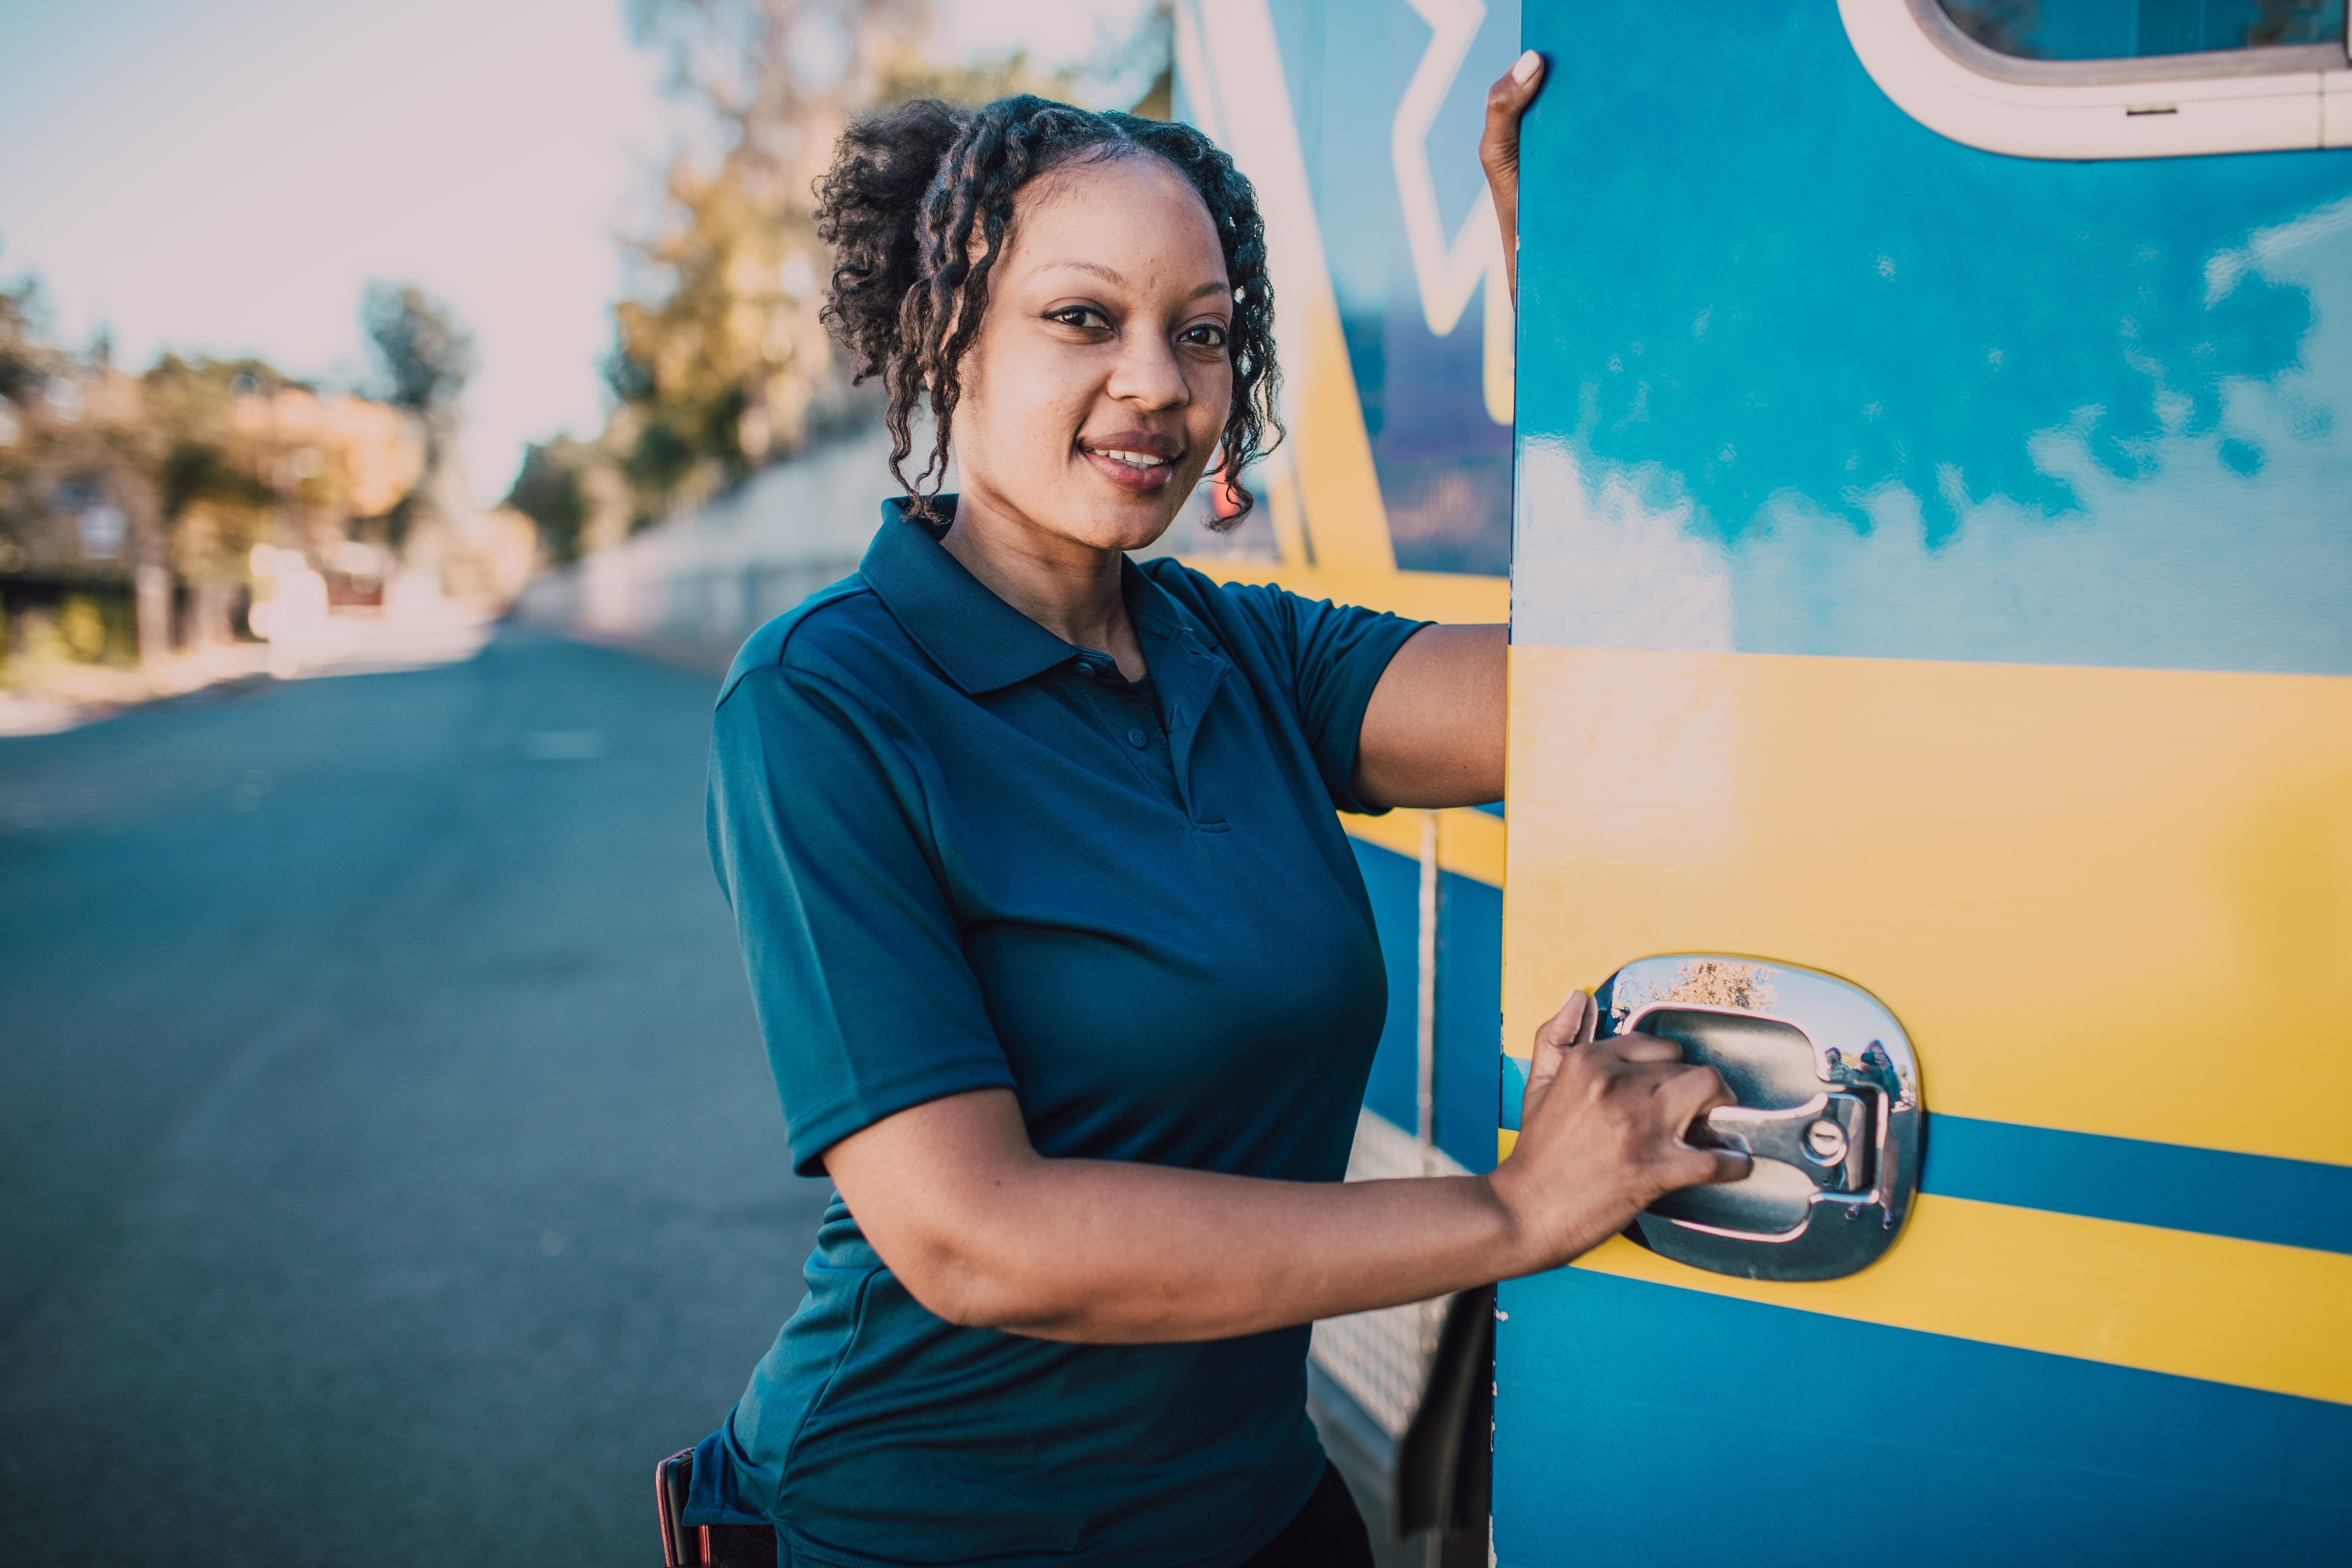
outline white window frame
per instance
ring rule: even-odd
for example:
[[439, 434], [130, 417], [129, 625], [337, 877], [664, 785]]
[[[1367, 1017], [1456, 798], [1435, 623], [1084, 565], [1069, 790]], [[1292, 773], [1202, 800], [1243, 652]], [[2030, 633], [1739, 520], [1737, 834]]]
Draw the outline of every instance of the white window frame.
[[2081, 161], [2352, 146], [2352, 78], [2344, 45], [2332, 43], [2121, 59], [2060, 61], [2022, 59], [2000, 54], [1969, 38], [1934, 0], [1838, 0], [1847, 36], [1869, 75], [1896, 105], [1929, 129], [1966, 145], [2020, 157]]

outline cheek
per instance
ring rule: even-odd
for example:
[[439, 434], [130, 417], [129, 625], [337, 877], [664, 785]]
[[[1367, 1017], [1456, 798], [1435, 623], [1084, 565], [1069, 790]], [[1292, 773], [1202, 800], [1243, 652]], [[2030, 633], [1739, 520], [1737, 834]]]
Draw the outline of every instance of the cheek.
[[1222, 432], [1230, 415], [1234, 378], [1229, 363], [1203, 365], [1191, 378], [1192, 402], [1187, 416], [1188, 432], [1195, 440], [1214, 438]]
[[1063, 463], [1090, 405], [1093, 385], [1069, 354], [1026, 344], [998, 342], [975, 350], [962, 374], [962, 394], [955, 416], [960, 456], [999, 468]]

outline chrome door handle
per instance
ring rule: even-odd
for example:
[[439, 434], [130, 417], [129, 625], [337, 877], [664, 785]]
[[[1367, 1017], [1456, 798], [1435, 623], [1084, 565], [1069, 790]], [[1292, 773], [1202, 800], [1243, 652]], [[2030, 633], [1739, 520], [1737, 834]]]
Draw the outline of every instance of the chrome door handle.
[[1686, 1060], [1715, 1068], [1738, 1103], [1709, 1113], [1705, 1132], [1751, 1155], [1752, 1174], [1738, 1183], [1683, 1189], [1662, 1198], [1636, 1218], [1634, 1234], [1654, 1252], [1702, 1268], [1761, 1279], [1821, 1280], [1853, 1274], [1882, 1256], [1895, 1240], [1916, 1190], [1925, 1127], [1919, 1073], [1908, 1037], [1883, 1003], [1846, 981], [1795, 966], [1717, 955], [1679, 953], [1627, 964], [1597, 991], [1605, 1036], [1644, 1032], [1678, 1042]]
[[1799, 1106], [1783, 1110], [1759, 1110], [1744, 1106], [1718, 1107], [1706, 1118], [1708, 1129], [1721, 1143], [1759, 1159], [1771, 1159], [1807, 1173], [1823, 1191], [1856, 1193], [1868, 1189], [1874, 1150], [1869, 1103], [1854, 1093], [1823, 1093]]

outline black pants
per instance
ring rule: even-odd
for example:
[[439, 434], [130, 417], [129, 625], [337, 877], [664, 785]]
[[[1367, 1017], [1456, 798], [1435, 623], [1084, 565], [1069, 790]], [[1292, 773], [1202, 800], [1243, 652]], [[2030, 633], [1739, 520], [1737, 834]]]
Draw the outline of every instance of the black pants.
[[1371, 1568], [1372, 1562], [1368, 1530], [1339, 1470], [1328, 1460], [1318, 1488], [1302, 1510], [1272, 1542], [1249, 1560], [1243, 1568]]
[[[1337, 1468], [1327, 1461], [1326, 1469], [1312, 1497], [1273, 1542], [1246, 1562], [1243, 1568], [1372, 1568], [1368, 1531]], [[734, 1526], [711, 1529], [713, 1562], [720, 1568], [773, 1568], [778, 1557], [773, 1531], [768, 1528]]]

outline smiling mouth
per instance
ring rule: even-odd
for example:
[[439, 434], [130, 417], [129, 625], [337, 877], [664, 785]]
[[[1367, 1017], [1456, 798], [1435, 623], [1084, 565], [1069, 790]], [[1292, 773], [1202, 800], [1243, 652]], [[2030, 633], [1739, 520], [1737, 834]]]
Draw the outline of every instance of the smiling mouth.
[[1081, 442], [1076, 450], [1097, 472], [1121, 489], [1139, 496], [1157, 493], [1166, 488], [1182, 454], [1181, 443], [1155, 432], [1122, 432], [1097, 446]]

